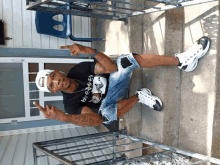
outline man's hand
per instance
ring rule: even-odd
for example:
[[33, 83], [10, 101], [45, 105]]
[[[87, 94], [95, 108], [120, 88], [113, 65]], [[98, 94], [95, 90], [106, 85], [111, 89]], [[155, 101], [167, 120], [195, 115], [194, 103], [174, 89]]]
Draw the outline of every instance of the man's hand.
[[[97, 54], [94, 57], [94, 58], [99, 61], [96, 63], [95, 70], [95, 74], [107, 73], [111, 73], [117, 71], [117, 67], [116, 63], [112, 61], [109, 57], [104, 54], [104, 53], [97, 51]], [[90, 47], [80, 45], [75, 43], [76, 44], [64, 46], [60, 46], [60, 49], [69, 49], [71, 55], [75, 55], [79, 56], [78, 52], [79, 53], [92, 55], [96, 53], [96, 50]]]
[[63, 118], [65, 114], [64, 112], [58, 109], [54, 106], [46, 105], [46, 108], [44, 108], [38, 104], [38, 103], [34, 101], [33, 103], [38, 109], [44, 113], [45, 118], [57, 120], [62, 121]]
[[78, 52], [79, 53], [86, 54], [93, 54], [94, 51], [95, 53], [94, 49], [91, 48], [87, 49], [89, 48], [84, 46], [74, 43], [76, 44], [64, 46], [60, 46], [60, 49], [69, 49], [69, 50], [71, 54], [71, 55], [75, 55], [79, 56]]

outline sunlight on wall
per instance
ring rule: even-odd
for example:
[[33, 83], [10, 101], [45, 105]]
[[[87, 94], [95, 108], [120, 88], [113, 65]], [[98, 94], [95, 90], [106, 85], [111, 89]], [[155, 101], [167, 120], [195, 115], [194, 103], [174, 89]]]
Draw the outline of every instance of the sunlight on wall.
[[[213, 119], [215, 103], [215, 93], [214, 91], [215, 81], [212, 81], [215, 79], [215, 75], [214, 74], [210, 74], [210, 72], [208, 68], [202, 68], [203, 72], [202, 73], [204, 74], [195, 75], [192, 80], [195, 85], [192, 91], [195, 93], [208, 95], [207, 96], [207, 109], [206, 132], [205, 130], [206, 134], [207, 141], [206, 139], [207, 155], [210, 156], [211, 156], [212, 141], [213, 128], [212, 130], [213, 124]], [[208, 66], [212, 66], [211, 70], [215, 70], [215, 66], [216, 60], [209, 60], [207, 59], [206, 63]]]
[[207, 88], [203, 78], [200, 78], [200, 75], [196, 75], [192, 78], [194, 79], [192, 80], [195, 85], [194, 89], [193, 87], [193, 92], [196, 93], [203, 93], [207, 92]]
[[207, 152], [208, 156], [211, 156], [212, 142], [213, 129], [211, 128], [213, 128], [213, 124], [214, 108], [213, 108], [215, 105], [215, 92], [209, 92], [208, 95], [208, 105], [207, 109], [208, 107], [207, 122], [207, 144], [206, 142], [207, 148]]
[[109, 55], [122, 54], [130, 53], [129, 36], [129, 29], [127, 25], [125, 25], [125, 23], [121, 21], [112, 21], [109, 23], [109, 27], [107, 32], [106, 33], [105, 51], [105, 54]]
[[[213, 127], [213, 121], [215, 102], [215, 80], [215, 74], [209, 74], [211, 73], [210, 68], [210, 66], [212, 71], [216, 70], [216, 59], [210, 60], [207, 57], [206, 61], [206, 65], [209, 66], [209, 67], [201, 68], [203, 71], [199, 75], [195, 75], [192, 80], [195, 85], [193, 89], [194, 94], [195, 93], [208, 95], [207, 96], [207, 112], [206, 135], [206, 139], [207, 155], [210, 156], [211, 156], [212, 143]], [[208, 53], [210, 54], [216, 54], [216, 52], [217, 51], [213, 50]]]
[[[200, 5], [196, 8], [192, 6], [185, 8], [185, 22], [184, 51], [188, 50], [190, 46], [196, 42], [200, 37], [204, 36], [208, 36], [212, 41], [212, 46], [210, 51], [207, 56], [203, 57], [198, 63], [198, 66], [191, 76], [190, 74], [184, 78], [188, 78], [188, 85], [192, 88], [189, 88], [193, 94], [194, 93], [197, 98], [193, 99], [191, 102], [190, 98], [187, 103], [192, 104], [195, 109], [198, 110], [197, 119], [203, 124], [198, 127], [195, 123], [191, 127], [201, 132], [196, 136], [200, 142], [194, 142], [200, 144], [198, 143], [204, 144], [205, 148], [202, 150], [209, 156], [211, 156], [213, 132], [213, 123], [214, 117], [213, 119], [215, 104], [215, 94], [216, 86], [215, 82], [216, 76], [216, 57], [217, 53], [216, 44], [216, 37], [218, 34], [218, 27], [216, 27], [219, 22], [217, 15], [218, 6], [218, 2], [214, 2]], [[196, 147], [199, 149], [201, 147]], [[201, 114], [198, 113], [201, 111]]]
[[146, 18], [145, 16], [145, 22], [149, 22], [145, 28], [144, 26], [144, 39], [143, 37], [144, 43], [144, 50], [146, 50], [149, 52], [142, 52], [145, 53], [149, 53], [161, 55], [164, 55], [164, 46], [165, 28], [165, 16], [164, 12], [157, 12], [153, 14], [149, 14]]

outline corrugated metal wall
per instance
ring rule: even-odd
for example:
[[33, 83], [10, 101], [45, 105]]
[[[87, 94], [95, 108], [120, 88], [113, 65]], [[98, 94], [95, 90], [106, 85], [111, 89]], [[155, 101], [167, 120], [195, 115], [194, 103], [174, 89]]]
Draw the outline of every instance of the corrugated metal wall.
[[[0, 45], [0, 47], [9, 47], [28, 48], [57, 49], [61, 46], [66, 45], [70, 45], [74, 43], [71, 39], [64, 39], [46, 35], [38, 34], [36, 30], [35, 23], [35, 11], [30, 11], [26, 10], [26, 0], [0, 0], [0, 17], [5, 23], [5, 37], [14, 38], [11, 40], [7, 41], [5, 46]], [[73, 33], [75, 37], [90, 37], [91, 35], [90, 22], [90, 18], [84, 17], [84, 18], [77, 16], [73, 16], [72, 22], [73, 26]], [[91, 43], [87, 42], [76, 42], [82, 44], [86, 46], [91, 46]], [[58, 20], [62, 18], [58, 17]]]
[[[42, 141], [52, 140], [78, 136], [91, 134], [98, 133], [98, 132], [95, 128], [91, 127], [80, 127], [76, 126], [71, 128], [62, 129], [58, 130], [54, 130], [39, 132], [26, 133], [4, 136], [0, 136], [0, 165], [34, 165], [33, 156], [33, 150], [32, 143]], [[103, 153], [99, 151], [93, 151], [95, 152], [91, 152], [80, 154], [73, 156], [68, 157], [66, 158], [71, 160], [71, 161], [79, 159], [91, 157], [101, 155], [103, 155]], [[57, 160], [49, 156], [47, 157], [38, 158], [38, 165], [55, 165], [60, 163]], [[101, 161], [110, 158], [100, 157], [99, 160], [87, 160], [86, 162], [76, 163], [79, 164], [86, 164], [91, 163], [97, 161]], [[108, 153], [112, 153], [112, 149], [111, 147], [107, 149], [106, 148], [104, 152]], [[55, 149], [58, 147], [70, 147], [65, 145], [61, 146], [60, 145], [58, 146], [51, 146], [52, 148], [50, 149]], [[38, 151], [36, 155], [44, 155], [42, 152]], [[87, 144], [87, 141], [83, 141], [85, 142], [78, 142]], [[90, 144], [93, 140], [88, 140]]]

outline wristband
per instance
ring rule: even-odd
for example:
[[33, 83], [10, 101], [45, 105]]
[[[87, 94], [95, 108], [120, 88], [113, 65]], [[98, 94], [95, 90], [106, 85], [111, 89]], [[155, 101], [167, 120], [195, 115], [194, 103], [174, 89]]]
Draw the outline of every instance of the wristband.
[[94, 49], [96, 52], [93, 54], [89, 56], [93, 57], [99, 52], [95, 49]]

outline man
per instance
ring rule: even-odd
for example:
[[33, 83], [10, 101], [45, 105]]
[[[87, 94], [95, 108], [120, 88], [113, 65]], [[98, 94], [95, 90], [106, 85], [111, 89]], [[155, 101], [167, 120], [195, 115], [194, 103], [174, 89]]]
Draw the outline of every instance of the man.
[[80, 55], [77, 53], [89, 54], [94, 58], [94, 62], [87, 62], [79, 63], [70, 70], [66, 77], [59, 70], [44, 70], [39, 72], [36, 78], [36, 85], [42, 91], [54, 93], [60, 91], [62, 92], [64, 100], [63, 100], [65, 111], [69, 114], [67, 114], [53, 106], [47, 105], [46, 108], [41, 107], [37, 102], [33, 102], [44, 114], [46, 118], [52, 119], [84, 126], [97, 126], [103, 123], [108, 124], [125, 114], [138, 102], [142, 103], [157, 111], [162, 111], [162, 101], [157, 97], [152, 95], [151, 90], [144, 88], [137, 91], [135, 95], [127, 99], [124, 98], [125, 93], [129, 86], [132, 71], [138, 67], [142, 67], [171, 66], [173, 65], [184, 71], [189, 72], [194, 70], [198, 63], [198, 59], [207, 54], [211, 44], [210, 39], [205, 36], [201, 38], [185, 52], [180, 54], [176, 54], [175, 57], [164, 56], [149, 54], [142, 54], [138, 55], [132, 54], [121, 55], [117, 60], [115, 64], [108, 56], [92, 48], [76, 44], [69, 46], [62, 46], [61, 49], [69, 49], [71, 55]]

